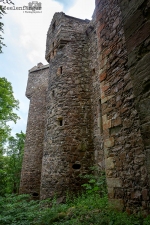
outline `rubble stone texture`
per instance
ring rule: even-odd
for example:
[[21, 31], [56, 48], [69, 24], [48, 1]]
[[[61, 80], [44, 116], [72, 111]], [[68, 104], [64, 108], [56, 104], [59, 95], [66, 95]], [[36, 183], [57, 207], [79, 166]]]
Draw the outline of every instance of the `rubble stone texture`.
[[24, 156], [23, 161], [21, 178], [20, 193], [25, 193], [30, 194], [31, 192], [35, 200], [38, 196], [40, 191], [41, 175], [42, 160], [43, 152], [43, 148], [44, 130], [45, 126], [46, 104], [46, 96], [48, 84], [49, 70], [49, 65], [44, 66], [40, 62], [38, 65], [29, 70], [28, 83], [26, 91], [26, 95], [30, 100], [30, 104], [28, 118], [25, 147], [24, 152]]
[[54, 196], [55, 192], [59, 196], [64, 196], [67, 190], [75, 192], [79, 190], [83, 181], [78, 175], [88, 173], [90, 166], [97, 165], [101, 170], [105, 169], [109, 196], [111, 202], [130, 213], [141, 210], [145, 213], [149, 213], [150, 181], [150, 69], [150, 16], [150, 1], [138, 0], [139, 1], [96, 0], [96, 5], [92, 21], [69, 17], [63, 13], [55, 13], [47, 34], [46, 56], [49, 66], [39, 65], [30, 70], [26, 94], [30, 99], [30, 106], [27, 129], [27, 134], [20, 189], [20, 193], [31, 193], [34, 197], [43, 199]]

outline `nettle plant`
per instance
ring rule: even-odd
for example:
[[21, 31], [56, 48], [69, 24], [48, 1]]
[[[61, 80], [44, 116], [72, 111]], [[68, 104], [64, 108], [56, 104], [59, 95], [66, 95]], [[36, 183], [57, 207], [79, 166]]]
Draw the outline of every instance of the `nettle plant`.
[[82, 178], [86, 180], [86, 183], [82, 185], [86, 190], [87, 193], [90, 194], [99, 194], [100, 197], [102, 197], [106, 195], [107, 193], [107, 189], [106, 180], [105, 171], [100, 170], [98, 167], [94, 166], [90, 168], [91, 173], [84, 175], [80, 175]]

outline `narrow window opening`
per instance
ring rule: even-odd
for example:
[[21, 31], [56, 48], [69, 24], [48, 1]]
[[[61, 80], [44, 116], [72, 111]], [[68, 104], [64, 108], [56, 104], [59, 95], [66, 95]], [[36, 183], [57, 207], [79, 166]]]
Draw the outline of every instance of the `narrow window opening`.
[[103, 132], [103, 128], [102, 119], [102, 110], [101, 103], [101, 99], [99, 100], [98, 109], [98, 126], [100, 130], [100, 134], [104, 133]]
[[63, 126], [63, 118], [58, 118], [58, 122], [59, 126]]
[[63, 67], [61, 65], [60, 70], [60, 74], [64, 73], [63, 72]]
[[54, 46], [54, 41], [53, 43], [53, 48]]
[[61, 119], [59, 121], [61, 127], [63, 124], [63, 120]]
[[74, 164], [73, 164], [72, 168], [76, 170], [81, 168], [81, 164], [77, 163], [76, 163]]
[[94, 76], [95, 74], [95, 68], [93, 68], [92, 73]]
[[53, 89], [52, 94], [53, 98], [55, 95], [55, 91]]

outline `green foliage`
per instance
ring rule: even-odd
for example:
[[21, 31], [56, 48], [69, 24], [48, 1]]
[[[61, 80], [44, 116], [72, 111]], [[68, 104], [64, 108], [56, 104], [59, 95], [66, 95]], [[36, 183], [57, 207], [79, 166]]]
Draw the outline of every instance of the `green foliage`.
[[24, 149], [25, 135], [21, 130], [21, 133], [17, 133], [16, 136], [16, 137], [11, 136], [8, 140], [7, 155], [7, 168], [6, 166], [7, 179], [6, 193], [18, 193], [19, 191], [20, 180], [22, 163]]
[[[15, 177], [15, 179], [19, 181], [18, 177], [20, 173], [20, 165], [22, 156], [23, 146], [23, 142], [24, 135], [23, 133], [17, 134], [16, 135], [16, 139], [12, 137], [10, 137], [10, 132], [11, 130], [7, 122], [12, 121], [16, 123], [17, 119], [19, 119], [18, 115], [12, 110], [16, 110], [20, 107], [18, 107], [19, 103], [14, 97], [11, 83], [7, 81], [7, 79], [3, 77], [1, 78], [0, 79], [0, 195], [3, 195], [11, 190], [10, 185], [8, 185], [10, 178]], [[7, 157], [6, 154], [6, 141], [7, 143], [9, 138], [9, 140], [7, 152]], [[11, 175], [15, 171], [16, 171], [16, 175], [10, 176], [10, 172], [8, 171], [11, 171]], [[18, 183], [16, 184], [17, 188], [18, 188]]]
[[80, 176], [83, 178], [87, 181], [86, 183], [82, 185], [86, 190], [88, 194], [95, 193], [95, 194], [97, 193], [102, 197], [106, 195], [107, 194], [107, 190], [106, 179], [105, 172], [100, 170], [96, 167], [95, 166], [90, 168], [91, 172], [90, 174], [82, 175]]
[[110, 207], [106, 196], [101, 199], [97, 193], [97, 203], [95, 203], [95, 194], [89, 194], [91, 195], [85, 193], [75, 198], [68, 199], [67, 203], [58, 205], [55, 199], [52, 201], [49, 200], [37, 201], [30, 200], [30, 195], [8, 195], [5, 197], [0, 197], [0, 224], [5, 225], [143, 225], [150, 225], [150, 217], [145, 218], [138, 216], [131, 215], [131, 217], [125, 213], [115, 211]]
[[19, 119], [19, 118], [16, 113], [13, 112], [14, 109], [18, 110], [16, 109], [20, 108], [18, 107], [19, 103], [18, 100], [15, 99], [13, 95], [13, 92], [11, 83], [7, 81], [7, 79], [3, 77], [4, 78], [0, 78], [0, 149], [1, 155], [4, 147], [4, 145], [5, 143], [10, 134], [10, 128], [7, 124], [7, 122], [12, 121], [16, 123], [17, 119]]
[[25, 135], [21, 130], [21, 133], [17, 133], [16, 136], [17, 137], [9, 137], [8, 142], [7, 150], [3, 156], [1, 153], [0, 158], [0, 195], [3, 196], [4, 196], [5, 193], [18, 193], [19, 189], [20, 180], [21, 170], [23, 155], [24, 145], [25, 139]]
[[2, 197], [5, 193], [6, 183], [7, 171], [6, 173], [7, 158], [1, 154], [0, 155], [0, 197], [2, 194]]
[[32, 221], [33, 221], [35, 216], [36, 216], [36, 210], [37, 210], [39, 206], [37, 201], [31, 201], [29, 202], [30, 199], [28, 195], [22, 195], [18, 196], [14, 195], [8, 195], [5, 197], [0, 197], [0, 224], [6, 225], [4, 224], [17, 225], [29, 225], [31, 220]]
[[[125, 213], [116, 211], [110, 205], [107, 198], [106, 191], [101, 198], [100, 195], [104, 189], [105, 185], [105, 178], [104, 173], [101, 173], [101, 180], [97, 177], [99, 173], [97, 173], [95, 178], [93, 174], [86, 176], [88, 179], [88, 183], [84, 187], [86, 188], [86, 192], [81, 194], [77, 197], [67, 195], [66, 204], [57, 204], [56, 196], [53, 200], [35, 201], [30, 201], [30, 195], [19, 195], [21, 196], [13, 195], [9, 195], [0, 199], [0, 224], [5, 225], [143, 225], [150, 225], [150, 217], [144, 218], [142, 216], [138, 216], [132, 215], [130, 216]], [[95, 190], [95, 186], [100, 188]]]
[[0, 106], [1, 104], [0, 111], [0, 121], [9, 122], [7, 121], [12, 121], [16, 122], [16, 121], [18, 118], [17, 114], [13, 112], [13, 109], [18, 109], [19, 101], [14, 98], [13, 93], [12, 86], [10, 82], [8, 82], [6, 78], [2, 77], [1, 79], [0, 77]]

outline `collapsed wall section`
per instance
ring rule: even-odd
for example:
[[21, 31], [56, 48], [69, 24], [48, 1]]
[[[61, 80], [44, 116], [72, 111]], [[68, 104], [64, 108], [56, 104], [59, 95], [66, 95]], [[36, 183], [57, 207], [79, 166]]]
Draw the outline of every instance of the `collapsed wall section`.
[[20, 189], [20, 193], [24, 193], [31, 194], [35, 198], [39, 198], [40, 191], [41, 171], [43, 151], [43, 147], [44, 131], [45, 125], [46, 103], [46, 92], [48, 84], [49, 65], [45, 66], [44, 67], [40, 62], [37, 67], [32, 68], [29, 72], [28, 82], [26, 91], [26, 95], [30, 100], [30, 105], [29, 110], [27, 127], [25, 144], [23, 162], [22, 167], [21, 178]]

